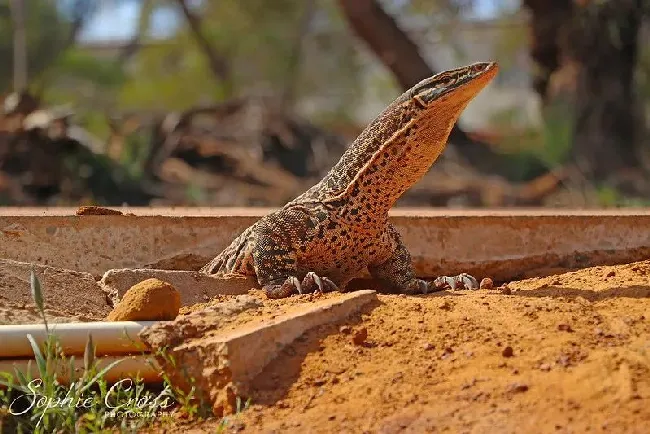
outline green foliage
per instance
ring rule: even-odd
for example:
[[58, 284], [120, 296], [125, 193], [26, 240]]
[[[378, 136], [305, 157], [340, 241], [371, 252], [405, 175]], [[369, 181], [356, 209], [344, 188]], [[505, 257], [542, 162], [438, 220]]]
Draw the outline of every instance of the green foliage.
[[598, 205], [602, 207], [636, 207], [638, 208], [650, 206], [650, 199], [634, 197], [634, 198], [627, 197], [615, 188], [608, 185], [601, 185], [596, 189]]
[[[68, 42], [71, 34], [71, 22], [57, 7], [57, 3], [49, 0], [26, 0], [25, 9], [28, 13], [26, 15], [26, 29], [28, 53], [28, 72], [30, 78], [37, 78], [55, 61]], [[13, 24], [10, 6], [12, 0], [0, 0], [0, 65], [13, 65]], [[0, 71], [0, 91], [11, 89], [13, 71], [11, 67], [2, 67]]]
[[127, 135], [125, 138], [124, 146], [122, 150], [121, 163], [131, 178], [135, 180], [141, 179], [144, 175], [143, 168], [148, 157], [151, 142], [150, 135], [140, 132]]
[[[335, 3], [317, 0], [307, 33], [301, 36], [300, 30], [308, 2], [301, 0], [283, 0], [271, 2], [263, 0], [225, 0], [217, 2], [203, 2], [201, 9], [194, 12], [201, 17], [201, 30], [215, 51], [227, 64], [231, 73], [225, 82], [213, 75], [205, 56], [188, 26], [184, 24], [167, 40], [147, 43], [137, 55], [128, 81], [118, 94], [121, 107], [181, 109], [194, 105], [222, 100], [229, 97], [260, 92], [278, 97], [290, 86], [295, 89], [297, 98], [325, 98], [335, 104], [322, 104], [326, 112], [352, 112], [360, 94], [359, 77], [360, 66], [356, 48], [351, 43], [352, 39]], [[296, 71], [292, 70], [297, 43], [303, 51]], [[316, 16], [328, 25], [315, 26]]]
[[237, 418], [241, 413], [249, 408], [251, 403], [252, 402], [250, 398], [245, 401], [246, 402], [242, 401], [241, 397], [237, 396], [236, 399], [236, 410], [233, 418], [227, 417], [222, 418], [217, 426], [216, 431], [217, 434], [225, 433], [228, 427], [232, 422], [232, 420]]
[[176, 399], [183, 411], [190, 419], [198, 418], [207, 418], [212, 414], [212, 410], [209, 404], [204, 401], [202, 397], [196, 395], [196, 379], [188, 374], [184, 366], [178, 364], [173, 356], [168, 352], [166, 348], [161, 348], [156, 353], [157, 357], [161, 358], [170, 366], [177, 370], [182, 370], [184, 378], [188, 378], [191, 385], [189, 392], [183, 390], [174, 386], [173, 383], [165, 371], [161, 371], [161, 376], [166, 384], [170, 385]]
[[127, 76], [120, 65], [113, 61], [99, 58], [90, 53], [79, 48], [71, 48], [62, 53], [60, 57], [42, 75], [39, 80], [35, 80], [36, 86], [43, 89], [42, 98], [48, 104], [66, 104], [71, 106], [77, 114], [76, 121], [97, 137], [107, 138], [110, 130], [106, 119], [107, 113], [115, 107], [115, 93], [119, 91], [126, 81]]
[[65, 51], [56, 61], [48, 73], [52, 76], [59, 78], [59, 80], [73, 81], [83, 81], [104, 88], [114, 88], [123, 84], [126, 76], [120, 65], [115, 62], [100, 59], [89, 52], [83, 51], [78, 48], [73, 48]]
[[541, 134], [542, 142], [542, 147], [538, 153], [538, 157], [550, 167], [553, 167], [565, 162], [572, 148], [574, 123], [572, 113], [568, 112], [570, 106], [560, 105], [553, 106], [549, 104], [544, 111], [544, 123]]
[[569, 106], [558, 104], [544, 107], [542, 126], [533, 126], [521, 127], [513, 130], [512, 125], [520, 124], [520, 110], [516, 108], [496, 112], [490, 119], [491, 124], [494, 129], [502, 132], [503, 137], [498, 146], [498, 150], [511, 162], [503, 168], [500, 174], [516, 181], [525, 181], [533, 179], [549, 169], [556, 168], [566, 163], [570, 155], [573, 138], [573, 115], [569, 111]]
[[205, 57], [187, 34], [180, 34], [168, 41], [151, 44], [140, 51], [127, 80], [119, 92], [118, 102], [121, 107], [143, 109], [158, 109], [163, 107], [167, 110], [182, 110], [201, 102], [210, 102], [223, 99], [225, 95], [224, 85], [215, 81], [210, 71]]

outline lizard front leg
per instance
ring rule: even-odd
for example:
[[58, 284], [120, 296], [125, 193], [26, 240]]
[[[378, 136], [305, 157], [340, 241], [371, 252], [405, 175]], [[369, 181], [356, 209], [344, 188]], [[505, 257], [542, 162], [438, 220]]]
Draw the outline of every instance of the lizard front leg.
[[401, 239], [399, 232], [391, 225], [389, 225], [387, 234], [389, 243], [389, 247], [392, 251], [391, 255], [385, 262], [372, 265], [368, 267], [372, 276], [384, 282], [393, 288], [407, 294], [424, 294], [442, 290], [448, 288], [454, 289], [458, 288], [475, 289], [479, 287], [478, 283], [475, 278], [468, 274], [464, 273], [454, 277], [445, 276], [441, 276], [435, 279], [430, 283], [421, 279], [416, 278], [412, 265], [410, 254]]
[[278, 233], [272, 234], [258, 233], [252, 250], [253, 264], [258, 281], [268, 298], [276, 299], [288, 297], [295, 294], [311, 293], [316, 291], [325, 292], [338, 290], [336, 284], [326, 277], [320, 276], [313, 272], [307, 272], [301, 283], [297, 271], [297, 255], [295, 249], [286, 238], [278, 237]]

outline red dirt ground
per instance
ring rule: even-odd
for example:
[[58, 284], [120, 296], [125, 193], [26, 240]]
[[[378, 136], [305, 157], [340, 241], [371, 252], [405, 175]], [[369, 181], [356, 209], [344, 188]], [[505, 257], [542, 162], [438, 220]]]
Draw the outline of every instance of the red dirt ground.
[[[288, 348], [255, 379], [251, 407], [229, 419], [228, 432], [398, 433], [443, 432], [478, 433], [645, 433], [650, 432], [650, 260], [627, 265], [596, 267], [563, 274], [509, 283], [507, 289], [444, 292], [423, 296], [379, 295], [379, 302], [345, 322], [352, 330], [346, 330], [342, 323], [312, 330]], [[162, 426], [168, 432], [216, 432], [219, 420]], [[354, 345], [351, 336], [364, 327], [368, 333], [364, 345]]]

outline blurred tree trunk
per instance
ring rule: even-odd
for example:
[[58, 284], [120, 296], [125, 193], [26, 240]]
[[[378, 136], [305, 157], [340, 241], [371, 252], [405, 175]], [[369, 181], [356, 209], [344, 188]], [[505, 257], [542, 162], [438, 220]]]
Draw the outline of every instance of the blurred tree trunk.
[[138, 51], [141, 47], [142, 39], [146, 37], [149, 30], [151, 17], [155, 6], [153, 0], [141, 0], [140, 8], [136, 30], [133, 36], [120, 52], [117, 58], [117, 62], [121, 65], [126, 64]]
[[[530, 56], [537, 66], [533, 72], [533, 87], [546, 104], [558, 90], [558, 85], [551, 86], [552, 77], [558, 77], [557, 72], [565, 66], [568, 62], [567, 54], [563, 42], [567, 42], [569, 29], [573, 19], [575, 10], [573, 0], [523, 0], [523, 6], [529, 9], [531, 13], [530, 24]], [[570, 82], [569, 87], [573, 86], [574, 82]]]
[[588, 179], [602, 181], [625, 169], [634, 169], [639, 167], [636, 149], [635, 131], [636, 105], [633, 93], [633, 75], [637, 61], [638, 39], [645, 0], [605, 0], [601, 1], [583, 0], [524, 0], [523, 4], [531, 13], [531, 41], [530, 54], [537, 66], [537, 74], [534, 78], [534, 86], [546, 107], [558, 104], [565, 104], [573, 115], [574, 130], [571, 157]]
[[339, 0], [340, 5], [355, 33], [364, 41], [380, 60], [394, 75], [403, 90], [407, 90], [422, 80], [436, 74], [420, 54], [418, 47], [399, 27], [393, 18], [383, 10], [376, 0]]
[[209, 66], [215, 78], [221, 81], [227, 91], [230, 91], [231, 79], [231, 75], [230, 66], [226, 60], [217, 50], [212, 44], [203, 32], [201, 26], [201, 18], [191, 10], [186, 0], [177, 0], [178, 3], [197, 43], [207, 58]]
[[21, 92], [26, 89], [28, 77], [27, 76], [28, 67], [27, 62], [28, 57], [27, 48], [25, 4], [25, 0], [12, 0], [11, 7], [12, 5], [13, 31], [13, 68], [14, 92]]
[[640, 165], [635, 151], [636, 105], [633, 89], [634, 70], [637, 62], [638, 38], [641, 21], [641, 0], [610, 0], [599, 2], [590, 2], [581, 8], [576, 25], [576, 39], [573, 49], [575, 58], [580, 66], [576, 91], [576, 117], [573, 155], [576, 162], [587, 175], [597, 180], [606, 179], [611, 175], [628, 168], [636, 168]]
[[293, 42], [291, 53], [289, 57], [285, 80], [281, 95], [281, 108], [284, 113], [290, 110], [295, 100], [302, 57], [305, 39], [308, 34], [310, 25], [315, 11], [316, 0], [303, 0], [303, 7], [301, 15]]
[[85, 25], [96, 11], [98, 7], [96, 0], [77, 0], [71, 5], [72, 13], [72, 21], [69, 35], [64, 45], [61, 50], [61, 52], [68, 48], [76, 43], [79, 36]]

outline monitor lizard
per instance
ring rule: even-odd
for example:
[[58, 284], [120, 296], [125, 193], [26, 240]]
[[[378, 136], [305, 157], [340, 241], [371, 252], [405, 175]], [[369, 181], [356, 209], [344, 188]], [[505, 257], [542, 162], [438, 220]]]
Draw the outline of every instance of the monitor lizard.
[[398, 232], [388, 219], [388, 212], [399, 197], [425, 174], [445, 148], [451, 129], [467, 105], [496, 75], [499, 66], [494, 62], [474, 64], [440, 73], [422, 81], [401, 95], [373, 120], [348, 148], [337, 163], [322, 180], [282, 208], [263, 217], [243, 232], [227, 248], [201, 269], [202, 273], [219, 276], [232, 273], [255, 276], [269, 298], [283, 298], [298, 293], [345, 289], [347, 283], [367, 270], [388, 289], [408, 294], [415, 294], [460, 287], [474, 289], [478, 287], [476, 279], [465, 273], [453, 277], [441, 276], [430, 282], [416, 278], [409, 253]]

